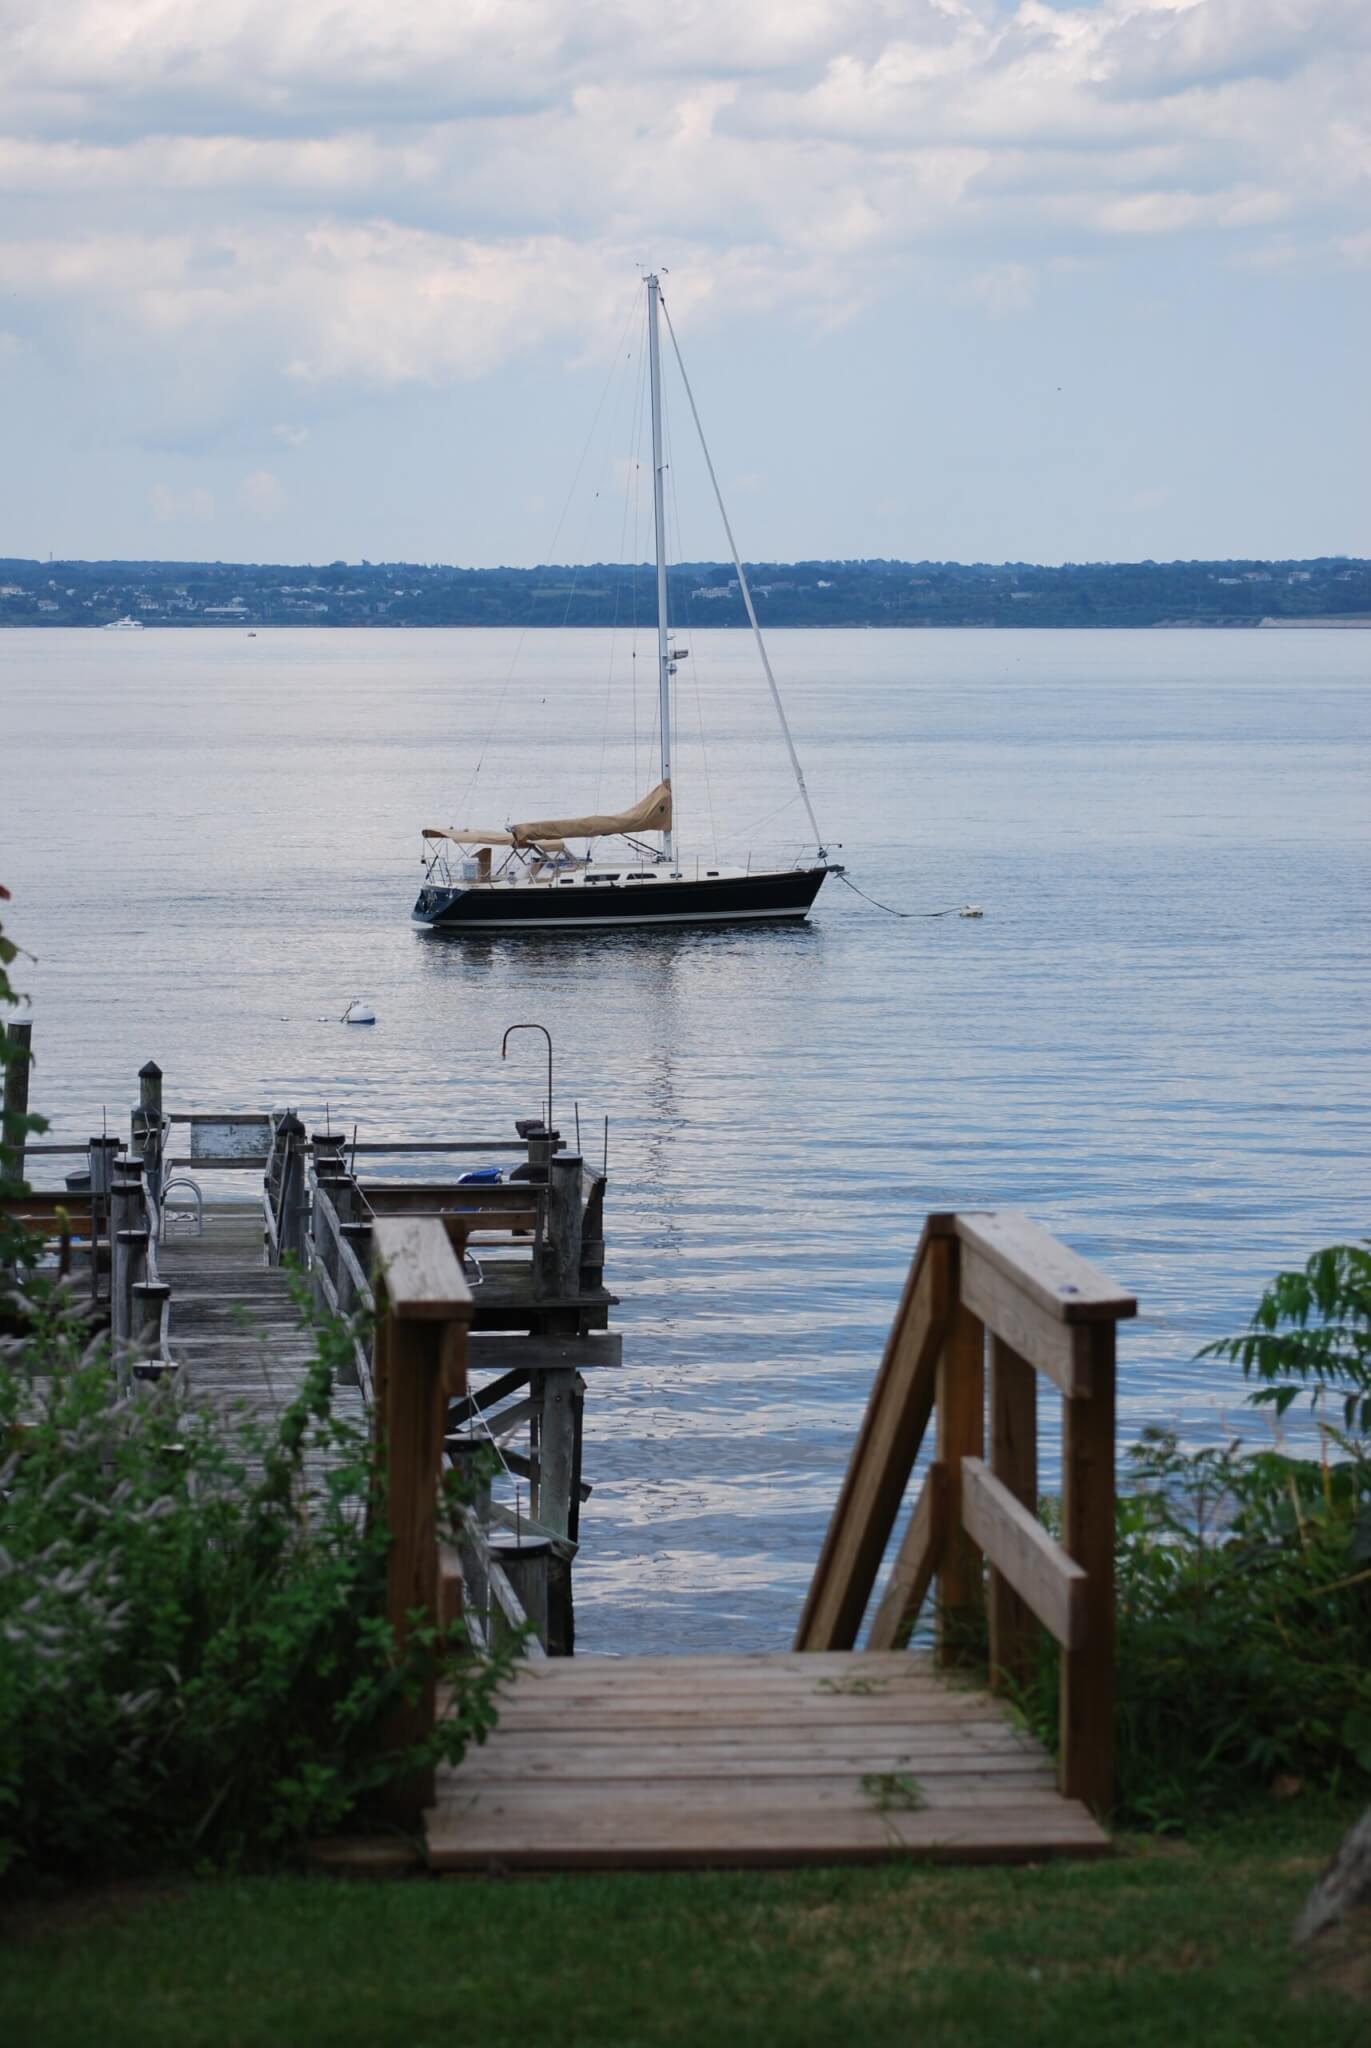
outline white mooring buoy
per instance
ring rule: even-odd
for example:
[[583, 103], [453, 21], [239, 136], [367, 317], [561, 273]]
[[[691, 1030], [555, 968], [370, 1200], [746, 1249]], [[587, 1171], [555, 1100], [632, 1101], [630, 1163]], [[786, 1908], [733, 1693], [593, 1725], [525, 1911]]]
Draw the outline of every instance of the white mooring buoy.
[[966, 904], [958, 912], [959, 917], [966, 919], [978, 919], [983, 917], [985, 913], [982, 907], [978, 905]]
[[375, 1012], [371, 1005], [361, 998], [354, 998], [347, 1007], [340, 1020], [346, 1023], [361, 1025], [372, 1025], [376, 1022]]

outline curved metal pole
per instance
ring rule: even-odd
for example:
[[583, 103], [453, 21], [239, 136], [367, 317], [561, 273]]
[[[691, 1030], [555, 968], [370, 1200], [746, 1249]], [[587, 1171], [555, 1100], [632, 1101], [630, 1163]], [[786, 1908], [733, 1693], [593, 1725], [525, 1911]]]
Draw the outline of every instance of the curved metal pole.
[[537, 1023], [518, 1023], [506, 1029], [502, 1041], [501, 1058], [506, 1059], [508, 1038], [516, 1031], [540, 1031], [547, 1042], [547, 1127], [550, 1135], [553, 1128], [552, 1102], [553, 1050], [551, 1037], [546, 1027]]

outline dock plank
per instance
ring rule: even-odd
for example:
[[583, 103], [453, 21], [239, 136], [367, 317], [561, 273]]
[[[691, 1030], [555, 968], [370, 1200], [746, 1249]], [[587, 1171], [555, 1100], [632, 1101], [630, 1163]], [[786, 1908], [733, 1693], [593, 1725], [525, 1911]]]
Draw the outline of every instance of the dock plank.
[[[169, 1348], [182, 1373], [191, 1404], [222, 1416], [268, 1426], [300, 1392], [316, 1356], [314, 1341], [291, 1296], [289, 1275], [265, 1263], [261, 1211], [252, 1204], [206, 1205], [202, 1235], [171, 1228], [159, 1250], [160, 1273], [170, 1285]], [[365, 1414], [360, 1388], [340, 1386], [335, 1389], [335, 1411], [361, 1422]], [[311, 1453], [305, 1461], [312, 1484], [320, 1475], [319, 1459]]]
[[755, 1867], [882, 1860], [894, 1856], [973, 1861], [1018, 1861], [1108, 1854], [1109, 1838], [1081, 1802], [1061, 1798], [1048, 1757], [994, 1697], [943, 1678], [926, 1659], [899, 1653], [769, 1653], [756, 1655], [538, 1662], [520, 1668], [502, 1695], [499, 1722], [486, 1743], [439, 1777], [437, 1801], [427, 1816], [427, 1860], [437, 1870]]

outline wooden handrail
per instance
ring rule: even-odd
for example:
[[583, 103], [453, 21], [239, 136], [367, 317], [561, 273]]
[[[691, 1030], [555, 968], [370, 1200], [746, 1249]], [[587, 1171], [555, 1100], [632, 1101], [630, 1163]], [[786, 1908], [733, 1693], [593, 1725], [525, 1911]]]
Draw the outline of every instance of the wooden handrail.
[[[1018, 1211], [930, 1216], [915, 1255], [797, 1631], [796, 1649], [853, 1649], [931, 1414], [936, 1410], [937, 1444], [868, 1639], [869, 1650], [907, 1644], [929, 1589], [937, 1582], [937, 1652], [942, 1664], [965, 1663], [983, 1599], [989, 1624], [990, 1684], [999, 1691], [1022, 1683], [1030, 1673], [1040, 1623], [1061, 1645], [1059, 1778], [1063, 1792], [1105, 1811], [1112, 1799], [1114, 1684], [1114, 1449], [1116, 1324], [1136, 1314], [1135, 1298]], [[1063, 1395], [1061, 1539], [1054, 1542], [1037, 1518], [1037, 1375], [1049, 1378]]]
[[[448, 1401], [466, 1392], [466, 1341], [472, 1314], [471, 1294], [442, 1222], [436, 1217], [380, 1218], [373, 1227], [373, 1287], [377, 1308], [373, 1370], [375, 1435], [383, 1505], [390, 1537], [387, 1590], [387, 1620], [398, 1648], [407, 1642], [416, 1610], [438, 1622], [441, 1617], [438, 1499]], [[417, 1699], [396, 1706], [386, 1735], [392, 1748], [409, 1747], [432, 1731], [436, 1706], [435, 1689], [431, 1681]], [[433, 1800], [433, 1771], [416, 1771], [393, 1789], [394, 1811], [411, 1819]]]

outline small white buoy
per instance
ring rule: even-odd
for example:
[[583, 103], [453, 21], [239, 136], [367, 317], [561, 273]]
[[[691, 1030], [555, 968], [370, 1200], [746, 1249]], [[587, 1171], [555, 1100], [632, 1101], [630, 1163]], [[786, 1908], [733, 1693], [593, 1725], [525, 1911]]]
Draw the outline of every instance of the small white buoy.
[[374, 1009], [361, 998], [354, 998], [347, 1007], [340, 1020], [347, 1023], [361, 1025], [373, 1025], [376, 1021]]
[[983, 909], [980, 905], [967, 904], [960, 909], [958, 915], [965, 919], [981, 919], [985, 914]]

